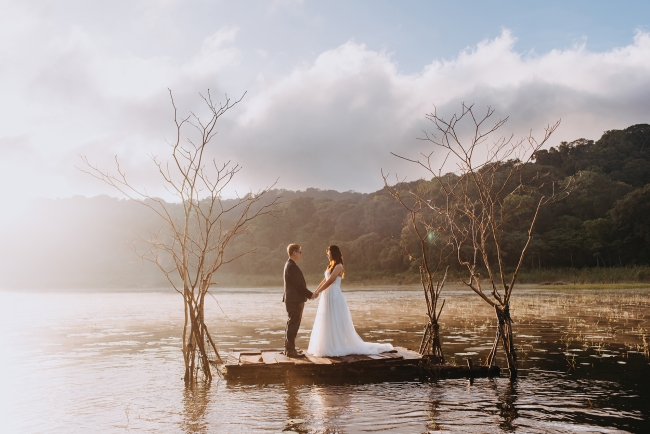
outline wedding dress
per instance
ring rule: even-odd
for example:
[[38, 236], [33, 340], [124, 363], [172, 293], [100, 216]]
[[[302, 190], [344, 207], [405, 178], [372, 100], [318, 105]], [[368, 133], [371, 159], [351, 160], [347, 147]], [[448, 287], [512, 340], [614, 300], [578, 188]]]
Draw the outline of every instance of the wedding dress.
[[[377, 354], [388, 351], [393, 350], [393, 346], [389, 344], [374, 343], [364, 342], [357, 333], [353, 324], [350, 312], [340, 287], [342, 278], [338, 276], [328, 289], [320, 293], [320, 299], [307, 351], [314, 356], [342, 356], [352, 354]], [[329, 278], [330, 272], [328, 269], [325, 273], [325, 279]]]

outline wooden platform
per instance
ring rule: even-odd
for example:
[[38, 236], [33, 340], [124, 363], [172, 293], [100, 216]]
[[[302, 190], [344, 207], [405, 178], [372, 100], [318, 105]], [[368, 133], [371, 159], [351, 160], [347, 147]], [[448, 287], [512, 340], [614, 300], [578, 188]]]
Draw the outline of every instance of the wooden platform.
[[304, 358], [288, 358], [282, 354], [283, 349], [233, 349], [229, 354], [223, 370], [225, 379], [250, 382], [275, 382], [290, 379], [311, 381], [315, 380], [356, 381], [401, 381], [429, 377], [451, 378], [466, 377], [484, 377], [490, 375], [499, 375], [499, 368], [475, 367], [444, 365], [426, 370], [421, 364], [422, 356], [416, 352], [405, 348], [397, 347], [393, 351], [374, 355], [351, 355], [340, 357], [317, 357], [306, 353]]

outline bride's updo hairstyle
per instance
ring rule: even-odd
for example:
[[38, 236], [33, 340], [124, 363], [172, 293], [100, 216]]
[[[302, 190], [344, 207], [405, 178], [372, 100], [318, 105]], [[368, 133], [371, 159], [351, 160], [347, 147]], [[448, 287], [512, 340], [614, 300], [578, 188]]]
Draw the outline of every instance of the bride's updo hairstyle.
[[[337, 264], [343, 265], [343, 256], [340, 249], [337, 245], [332, 245], [327, 248], [327, 252], [331, 254], [332, 259], [331, 259], [327, 269], [331, 272]], [[344, 271], [341, 275], [342, 279], [344, 276]]]

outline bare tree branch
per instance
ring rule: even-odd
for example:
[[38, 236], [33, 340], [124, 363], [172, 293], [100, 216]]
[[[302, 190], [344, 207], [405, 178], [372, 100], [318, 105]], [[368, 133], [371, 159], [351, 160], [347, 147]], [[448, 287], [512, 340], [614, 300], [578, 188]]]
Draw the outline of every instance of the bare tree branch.
[[[205, 323], [204, 312], [205, 297], [213, 283], [213, 277], [221, 267], [254, 251], [250, 250], [230, 257], [226, 256], [228, 246], [235, 238], [248, 232], [253, 221], [264, 215], [273, 215], [281, 197], [268, 200], [266, 195], [276, 184], [227, 202], [222, 199], [223, 193], [241, 169], [240, 165], [229, 162], [219, 163], [215, 160], [205, 163], [206, 150], [217, 133], [216, 127], [218, 119], [239, 103], [245, 95], [233, 102], [225, 95], [225, 101], [216, 106], [208, 89], [207, 95], [200, 95], [211, 114], [206, 120], [193, 113], [180, 118], [171, 90], [170, 99], [173, 110], [173, 121], [176, 127], [175, 140], [169, 144], [171, 150], [170, 161], [160, 160], [158, 156], [151, 155], [152, 161], [162, 179], [164, 188], [178, 199], [183, 212], [179, 214], [175, 211], [177, 207], [147, 193], [146, 189], [135, 188], [115, 156], [115, 175], [107, 172], [92, 164], [86, 156], [81, 156], [83, 166], [80, 170], [111, 186], [128, 198], [150, 208], [162, 222], [159, 232], [149, 234], [149, 239], [140, 237], [140, 243], [148, 246], [141, 252], [135, 250], [140, 258], [157, 266], [174, 289], [183, 295], [185, 318], [183, 330], [183, 353], [185, 364], [185, 382], [190, 383], [196, 380], [199, 368], [208, 381], [212, 379], [209, 356], [221, 362], [221, 357]], [[176, 283], [182, 281], [182, 288]]]

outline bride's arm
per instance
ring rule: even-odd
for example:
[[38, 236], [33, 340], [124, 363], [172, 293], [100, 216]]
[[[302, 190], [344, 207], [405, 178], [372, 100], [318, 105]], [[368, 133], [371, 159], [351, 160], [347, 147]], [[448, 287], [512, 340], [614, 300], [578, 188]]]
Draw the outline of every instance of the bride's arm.
[[332, 271], [328, 279], [324, 279], [314, 293], [314, 298], [321, 292], [327, 289], [343, 271], [343, 267], [341, 264], [337, 264]]
[[326, 280], [324, 277], [323, 279], [317, 288], [314, 292], [318, 292], [323, 286], [326, 282]]
[[326, 280], [325, 278], [324, 278], [313, 293], [311, 300], [313, 300], [317, 298], [320, 291], [323, 285], [325, 284]]

